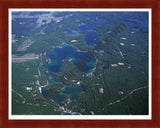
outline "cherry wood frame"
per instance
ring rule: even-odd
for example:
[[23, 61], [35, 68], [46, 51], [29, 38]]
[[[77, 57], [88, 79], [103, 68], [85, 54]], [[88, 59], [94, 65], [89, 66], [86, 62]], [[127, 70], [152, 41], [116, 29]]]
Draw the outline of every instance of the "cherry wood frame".
[[[159, 37], [160, 35], [158, 30], [160, 30], [160, 21], [158, 17], [160, 14], [160, 1], [158, 0], [108, 0], [110, 1], [104, 0], [49, 0], [12, 0], [14, 1], [8, 0], [0, 0], [0, 128], [24, 128], [28, 127], [35, 128], [58, 128], [56, 127], [64, 128], [69, 127], [67, 128], [72, 128], [76, 127], [83, 128], [95, 127], [97, 128], [101, 127], [106, 128], [106, 127], [119, 128], [127, 128], [131, 127], [144, 128], [160, 128], [160, 79], [159, 81], [160, 76], [159, 74], [160, 70], [159, 66], [160, 62], [159, 53], [160, 55], [159, 46], [159, 42], [160, 38]], [[9, 72], [8, 65], [9, 67], [8, 60], [8, 51], [9, 53], [8, 45], [9, 41], [8, 32], [8, 8], [151, 8], [152, 10], [152, 119], [150, 120], [8, 120], [8, 83], [9, 85], [8, 76], [8, 70]]]

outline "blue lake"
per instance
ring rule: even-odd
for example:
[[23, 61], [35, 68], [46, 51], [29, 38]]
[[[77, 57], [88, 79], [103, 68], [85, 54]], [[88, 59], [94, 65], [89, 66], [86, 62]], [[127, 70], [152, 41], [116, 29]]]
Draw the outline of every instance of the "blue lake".
[[[96, 20], [89, 24], [80, 25], [78, 28], [80, 31], [88, 31], [88, 32], [85, 36], [85, 40], [88, 45], [94, 44], [98, 44], [98, 41], [97, 43], [96, 38], [100, 37], [99, 36], [97, 32], [93, 31], [94, 30], [94, 26], [96, 25], [105, 23], [105, 19], [99, 19], [97, 20]], [[69, 34], [72, 34], [70, 30]]]
[[[53, 48], [53, 51], [51, 51], [47, 52], [46, 57], [47, 55], [47, 58], [51, 59], [51, 63], [50, 64], [46, 64], [42, 66], [46, 68], [51, 72], [61, 72], [61, 67], [63, 63], [63, 59], [73, 59], [71, 60], [74, 65], [78, 66], [78, 63], [82, 61], [83, 60], [83, 56], [86, 56], [90, 54], [87, 52], [82, 52], [77, 50], [76, 48], [69, 45], [62, 45], [62, 47]], [[88, 64], [87, 62], [87, 66], [82, 70], [80, 71], [87, 73], [88, 73], [95, 67], [96, 63], [96, 59], [94, 57]]]

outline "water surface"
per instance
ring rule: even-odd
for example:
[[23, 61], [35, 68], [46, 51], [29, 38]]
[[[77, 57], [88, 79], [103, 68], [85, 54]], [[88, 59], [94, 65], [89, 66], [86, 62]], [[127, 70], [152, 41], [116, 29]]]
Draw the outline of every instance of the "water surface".
[[[66, 59], [70, 60], [74, 65], [79, 66], [79, 63], [84, 60], [83, 59], [84, 56], [88, 56], [90, 54], [87, 52], [82, 52], [76, 49], [75, 47], [68, 45], [63, 44], [62, 47], [53, 48], [53, 50], [48, 52], [47, 52], [46, 56], [51, 60], [51, 63], [50, 64], [46, 64], [42, 66], [46, 68], [51, 72], [61, 72], [61, 67], [64, 61], [62, 60]], [[87, 63], [85, 68], [82, 70], [80, 71], [88, 73], [89, 72], [94, 69], [94, 68], [96, 64], [96, 59], [94, 58], [89, 62]]]

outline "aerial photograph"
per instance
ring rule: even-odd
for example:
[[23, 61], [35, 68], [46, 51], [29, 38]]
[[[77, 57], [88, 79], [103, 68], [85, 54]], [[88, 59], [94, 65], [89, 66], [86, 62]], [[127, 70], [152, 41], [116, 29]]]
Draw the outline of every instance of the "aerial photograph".
[[11, 88], [10, 92], [11, 96], [11, 115], [107, 115], [149, 115], [149, 54], [149, 11], [102, 11], [93, 11], [58, 10], [41, 10], [17, 10], [12, 10], [10, 22], [11, 22], [11, 40], [10, 44], [11, 48]]

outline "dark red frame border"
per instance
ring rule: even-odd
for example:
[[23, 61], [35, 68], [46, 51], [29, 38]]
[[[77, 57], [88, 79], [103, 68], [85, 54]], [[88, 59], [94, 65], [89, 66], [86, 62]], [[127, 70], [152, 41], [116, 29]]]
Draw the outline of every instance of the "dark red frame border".
[[[160, 35], [158, 30], [160, 30], [160, 21], [157, 16], [160, 16], [160, 1], [158, 0], [112, 0], [108, 1], [102, 0], [56, 0], [49, 1], [49, 0], [44, 1], [40, 0], [30, 0], [32, 1], [24, 0], [16, 0], [12, 1], [8, 0], [0, 0], [0, 128], [23, 128], [30, 127], [37, 128], [35, 127], [42, 128], [51, 128], [55, 127], [55, 128], [59, 127], [64, 128], [68, 127], [70, 128], [77, 127], [82, 128], [87, 127], [87, 128], [91, 127], [95, 127], [97, 128], [101, 127], [106, 128], [106, 127], [127, 128], [131, 127], [146, 128], [160, 128], [160, 93], [160, 70], [159, 66], [160, 62], [159, 56], [160, 54], [159, 50], [159, 46]], [[152, 120], [8, 120], [8, 76], [8, 48], [8, 8], [151, 8], [152, 10]]]

